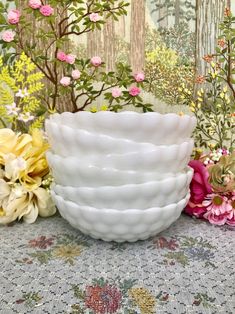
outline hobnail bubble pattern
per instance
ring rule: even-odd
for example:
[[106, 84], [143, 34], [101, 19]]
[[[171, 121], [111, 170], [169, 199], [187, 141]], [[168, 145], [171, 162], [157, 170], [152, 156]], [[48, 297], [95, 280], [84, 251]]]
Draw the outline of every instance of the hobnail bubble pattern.
[[135, 209], [122, 211], [110, 209], [98, 209], [86, 206], [81, 206], [70, 201], [65, 200], [60, 196], [56, 194], [52, 191], [52, 196], [61, 215], [65, 219], [74, 227], [96, 239], [101, 239], [105, 241], [111, 241], [122, 242], [126, 241], [130, 242], [134, 242], [138, 240], [144, 240], [151, 236], [160, 232], [165, 229], [175, 221], [177, 220], [188, 201], [190, 196], [189, 192], [186, 197], [177, 203], [161, 207], [150, 208], [145, 210], [141, 210]]

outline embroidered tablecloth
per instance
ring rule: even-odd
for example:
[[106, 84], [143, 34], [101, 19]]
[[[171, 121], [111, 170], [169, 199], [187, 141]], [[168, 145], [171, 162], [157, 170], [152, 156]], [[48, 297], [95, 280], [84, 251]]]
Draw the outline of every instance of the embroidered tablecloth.
[[100, 314], [110, 313], [133, 314], [142, 314], [167, 313], [171, 314], [198, 313], [231, 314], [235, 313], [235, 229], [228, 226], [219, 227], [182, 215], [179, 220], [168, 229], [160, 234], [148, 240], [130, 244], [126, 243], [122, 244], [110, 243], [94, 240], [74, 229], [58, 215], [48, 219], [38, 219], [36, 223], [31, 225], [20, 223], [0, 227], [1, 252], [0, 257], [1, 272], [0, 285], [0, 314], [22, 313], [65, 314], [69, 313]]

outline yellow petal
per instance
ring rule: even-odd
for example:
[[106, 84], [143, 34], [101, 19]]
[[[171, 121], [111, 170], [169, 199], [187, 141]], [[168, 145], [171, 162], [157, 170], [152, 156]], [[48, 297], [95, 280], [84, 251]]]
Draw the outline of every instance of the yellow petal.
[[49, 192], [42, 188], [38, 188], [38, 189], [34, 191], [34, 193], [37, 198], [37, 204], [39, 212], [39, 215], [42, 217], [47, 217], [51, 216], [55, 214], [56, 210], [54, 203]]

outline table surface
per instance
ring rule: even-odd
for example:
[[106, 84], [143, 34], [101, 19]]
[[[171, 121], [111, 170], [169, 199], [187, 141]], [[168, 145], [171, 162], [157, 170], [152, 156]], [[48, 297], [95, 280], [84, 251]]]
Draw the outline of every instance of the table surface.
[[204, 314], [211, 313], [234, 314], [235, 308], [235, 228], [224, 226], [219, 227], [182, 215], [177, 222], [160, 234], [148, 240], [129, 244], [106, 243], [102, 241], [94, 240], [74, 229], [58, 215], [47, 219], [38, 219], [36, 223], [31, 225], [20, 223], [0, 227], [1, 250], [0, 257], [1, 272], [0, 285], [0, 314], [23, 313], [41, 313], [56, 314], [65, 313], [104, 314], [108, 313], [139, 314], [167, 313], [171, 314], [198, 313]]

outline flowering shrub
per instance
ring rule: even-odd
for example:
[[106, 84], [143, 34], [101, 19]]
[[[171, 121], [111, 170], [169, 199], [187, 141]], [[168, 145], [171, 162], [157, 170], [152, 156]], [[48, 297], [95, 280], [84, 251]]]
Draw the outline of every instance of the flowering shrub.
[[43, 137], [41, 132], [36, 129], [32, 131], [32, 135], [16, 133], [9, 129], [0, 129], [0, 224], [7, 224], [21, 218], [28, 223], [33, 223], [39, 215], [43, 217], [51, 216], [56, 212], [48, 190], [50, 180], [47, 176], [49, 171], [45, 156], [45, 152], [48, 148], [48, 144]]
[[[118, 64], [116, 72], [110, 72], [108, 73], [104, 71], [104, 62], [100, 56], [94, 56], [90, 59], [79, 59], [69, 51], [67, 43], [70, 35], [80, 36], [81, 35], [102, 27], [108, 18], [118, 19], [118, 17], [127, 13], [126, 8], [129, 4], [128, 2], [111, 0], [109, 1], [90, 1], [80, 0], [78, 7], [74, 1], [62, 0], [58, 5], [58, 1], [52, 0], [46, 2], [38, 0], [25, 1], [26, 5], [22, 8], [18, 8], [14, 10], [10, 10], [8, 4], [0, 4], [0, 18], [1, 22], [0, 29], [2, 33], [0, 42], [5, 49], [15, 48], [18, 51], [23, 51], [27, 57], [29, 57], [38, 69], [42, 71], [47, 82], [48, 95], [43, 99], [44, 106], [51, 112], [58, 110], [61, 102], [62, 96], [66, 96], [66, 101], [70, 104], [69, 109], [74, 112], [84, 109], [103, 94], [108, 104], [107, 108], [116, 111], [127, 105], [131, 104], [137, 107], [142, 107], [143, 111], [151, 111], [151, 104], [144, 104], [139, 94], [142, 91], [136, 89], [135, 93], [129, 92], [135, 87], [139, 89], [143, 86], [143, 80], [140, 74], [133, 74], [130, 67]], [[35, 32], [35, 25], [42, 20], [45, 29], [41, 28]], [[116, 93], [114, 98], [112, 91], [115, 87], [122, 91], [118, 97]], [[35, 19], [35, 23], [28, 23], [28, 15], [31, 19]], [[103, 84], [94, 84], [99, 81]]]
[[230, 11], [226, 8], [224, 22], [220, 24], [221, 34], [218, 40], [218, 44], [215, 54], [206, 56], [204, 58], [205, 62], [209, 63], [210, 67], [208, 75], [199, 75], [196, 79], [196, 83], [200, 84], [195, 98], [192, 94], [188, 94], [183, 85], [180, 89], [185, 103], [189, 105], [197, 118], [197, 125], [195, 134], [196, 144], [198, 147], [213, 148], [228, 147], [231, 152], [234, 148], [235, 140], [235, 96], [234, 79], [233, 77], [235, 73], [235, 57], [233, 52], [235, 48], [235, 38], [234, 34], [235, 30], [234, 24], [235, 20]]
[[229, 151], [225, 149], [219, 149], [209, 154], [200, 156], [199, 160], [192, 160], [189, 164], [194, 170], [194, 174], [193, 179], [190, 185], [191, 197], [185, 211], [188, 214], [194, 217], [207, 219], [210, 223], [220, 225], [227, 224], [235, 226], [235, 152], [229, 155]]
[[147, 90], [153, 93], [156, 97], [161, 99], [165, 102], [169, 104], [182, 104], [183, 102], [179, 88], [179, 82], [182, 82], [190, 95], [192, 95], [193, 87], [193, 79], [194, 73], [193, 64], [190, 60], [189, 64], [184, 64], [184, 59], [179, 55], [177, 51], [167, 47], [163, 41], [160, 35], [157, 31], [151, 31], [147, 29], [146, 44], [146, 61], [145, 70], [147, 82], [145, 85]]

